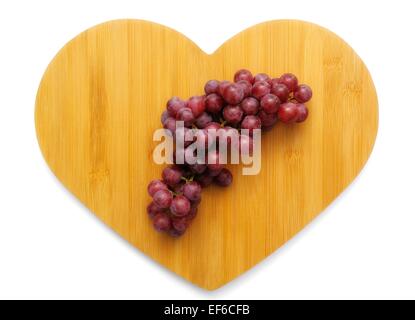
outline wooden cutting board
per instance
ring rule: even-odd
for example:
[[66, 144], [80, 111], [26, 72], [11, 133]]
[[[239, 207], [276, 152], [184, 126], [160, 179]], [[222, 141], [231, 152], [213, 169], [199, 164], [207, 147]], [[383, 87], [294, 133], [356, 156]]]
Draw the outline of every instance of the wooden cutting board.
[[[357, 54], [338, 36], [317, 25], [298, 21], [270, 21], [247, 29], [226, 42], [215, 53], [208, 55], [183, 35], [164, 26], [149, 22], [133, 20], [123, 20], [105, 23], [86, 31], [67, 44], [50, 64], [40, 85], [36, 103], [36, 126], [39, 143], [47, 163], [58, 178], [73, 194], [104, 222], [137, 248], [171, 270], [197, 285], [207, 289], [215, 289], [227, 283], [274, 252], [302, 229], [337, 197], [359, 173], [370, 155], [375, 140], [378, 123], [377, 97], [369, 72]], [[176, 239], [154, 232], [146, 213], [146, 207], [150, 200], [145, 189], [150, 179], [159, 178], [164, 167], [152, 163], [152, 152], [157, 144], [152, 139], [153, 131], [160, 127], [160, 116], [168, 99], [175, 95], [185, 98], [202, 93], [204, 84], [209, 79], [231, 80], [234, 72], [241, 68], [276, 76], [290, 71], [313, 88], [314, 96], [309, 106], [310, 116], [305, 124], [289, 126], [280, 124], [262, 138], [262, 170], [258, 176], [241, 176], [241, 167], [231, 166], [234, 176], [234, 185], [225, 189], [214, 186], [205, 189], [198, 216], [184, 237]]]

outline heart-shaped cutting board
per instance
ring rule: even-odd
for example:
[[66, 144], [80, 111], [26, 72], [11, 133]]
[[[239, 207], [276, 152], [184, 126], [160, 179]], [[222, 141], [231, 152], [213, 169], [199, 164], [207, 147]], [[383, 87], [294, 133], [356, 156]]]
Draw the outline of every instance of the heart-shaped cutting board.
[[[105, 23], [83, 33], [67, 44], [50, 64], [40, 85], [36, 103], [36, 126], [39, 143], [47, 163], [63, 184], [83, 203], [110, 227], [137, 248], [171, 270], [203, 288], [214, 289], [222, 286], [253, 266], [275, 251], [302, 229], [340, 194], [358, 174], [370, 155], [376, 136], [378, 121], [377, 96], [370, 75], [363, 62], [346, 43], [330, 31], [313, 24], [297, 21], [270, 21], [247, 29], [226, 42], [215, 53], [208, 55], [183, 35], [162, 25], [138, 20], [123, 20]], [[204, 190], [198, 216], [182, 239], [174, 239], [154, 231], [146, 213], [146, 206], [150, 201], [146, 189], [149, 180], [160, 177], [163, 167], [152, 162], [152, 152], [156, 145], [152, 138], [154, 130], [161, 127], [160, 116], [168, 99], [175, 95], [185, 98], [202, 93], [204, 84], [208, 79], [231, 80], [234, 72], [242, 67], [276, 76], [290, 71], [313, 88], [314, 96], [309, 104], [310, 116], [304, 124], [289, 126], [280, 124], [262, 137], [262, 170], [258, 176], [242, 176], [241, 167], [233, 166], [234, 182], [229, 188], [211, 187]]]

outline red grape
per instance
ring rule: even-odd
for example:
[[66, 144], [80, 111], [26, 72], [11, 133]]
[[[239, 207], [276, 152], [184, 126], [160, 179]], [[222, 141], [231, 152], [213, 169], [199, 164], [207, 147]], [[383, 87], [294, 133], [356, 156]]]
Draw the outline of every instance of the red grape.
[[268, 82], [264, 81], [259, 81], [254, 84], [252, 90], [252, 96], [258, 99], [259, 100], [264, 96], [269, 93], [270, 93], [270, 86]]
[[209, 170], [216, 171], [222, 170], [224, 166], [224, 164], [220, 163], [221, 157], [220, 153], [217, 151], [212, 151], [208, 153], [207, 158], [207, 166]]
[[259, 109], [259, 101], [256, 99], [252, 97], [247, 97], [242, 101], [240, 105], [242, 109], [246, 115], [254, 115], [258, 113]]
[[[192, 147], [190, 147], [185, 149], [185, 162], [186, 164], [190, 164], [194, 162], [196, 157], [197, 157], [197, 150]], [[197, 162], [197, 159], [196, 160]]]
[[271, 89], [271, 93], [277, 96], [282, 103], [287, 102], [290, 92], [288, 88], [285, 84], [279, 83], [275, 84], [273, 84]]
[[286, 85], [290, 92], [294, 92], [296, 89], [298, 85], [298, 80], [296, 76], [290, 73], [285, 73], [287, 74], [283, 74], [280, 78], [280, 83]]
[[249, 115], [245, 117], [241, 124], [241, 129], [245, 129], [249, 130], [249, 134], [253, 135], [252, 134], [254, 129], [260, 129], [261, 127], [261, 121], [259, 117], [253, 115]]
[[159, 208], [154, 202], [151, 202], [147, 207], [147, 212], [150, 218], [154, 218], [156, 214], [163, 212], [164, 209]]
[[237, 125], [242, 119], [243, 115], [243, 111], [239, 105], [227, 105], [223, 110], [223, 116], [227, 123], [234, 125]]
[[206, 170], [207, 166], [205, 164], [201, 164], [197, 163], [189, 166], [191, 171], [196, 174], [201, 174]]
[[278, 119], [284, 123], [291, 123], [296, 121], [298, 116], [298, 109], [296, 104], [291, 102], [286, 103], [282, 104], [278, 110]]
[[250, 136], [242, 134], [240, 136], [239, 147], [239, 151], [241, 154], [242, 155], [248, 155], [252, 156], [253, 154], [253, 140]]
[[297, 104], [298, 112], [298, 117], [296, 121], [298, 123], [304, 122], [307, 118], [308, 116], [308, 108], [303, 104]]
[[225, 104], [225, 102], [222, 97], [215, 93], [214, 93], [207, 95], [205, 102], [206, 106], [206, 110], [211, 113], [219, 113], [222, 109]]
[[161, 122], [164, 126], [164, 123], [170, 116], [167, 110], [166, 110], [162, 113], [161, 118]]
[[267, 82], [271, 79], [270, 78], [267, 74], [263, 73], [260, 73], [256, 75], [254, 79], [254, 82], [260, 82], [264, 81]]
[[191, 127], [191, 126], [195, 120], [195, 118], [191, 109], [186, 107], [179, 110], [176, 116], [176, 120], [185, 122], [184, 123], [184, 126], [187, 127]]
[[195, 141], [195, 130], [196, 130], [184, 127], [185, 137], [184, 143], [184, 147], [186, 148], [190, 145]]
[[154, 203], [160, 208], [164, 209], [169, 208], [172, 202], [173, 198], [173, 197], [172, 193], [168, 190], [159, 190], [154, 194], [153, 199]]
[[212, 177], [214, 178], [215, 177], [220, 174], [220, 173], [223, 168], [224, 167], [221, 167], [217, 169], [208, 169], [207, 174]]
[[243, 87], [237, 84], [229, 84], [224, 90], [223, 97], [227, 103], [231, 104], [232, 105], [236, 105], [241, 102], [244, 97], [244, 91]]
[[208, 149], [210, 146], [214, 141], [214, 139], [208, 131], [209, 130], [204, 129], [202, 130], [197, 130], [196, 134], [195, 132], [196, 138], [196, 144], [197, 148], [202, 149]]
[[208, 95], [212, 93], [217, 93], [218, 91], [219, 86], [220, 82], [217, 80], [209, 80], [205, 85], [204, 90], [207, 96]]
[[[193, 207], [197, 207], [201, 202], [201, 198], [198, 199], [194, 201], [191, 201], [192, 208]], [[187, 219], [187, 216], [186, 217]]]
[[161, 181], [156, 179], [157, 180], [152, 180], [149, 184], [147, 188], [148, 192], [148, 193], [152, 198], [156, 192], [160, 190], [167, 190], [168, 188], [166, 184]]
[[187, 107], [190, 108], [195, 118], [199, 117], [205, 110], [206, 109], [205, 102], [205, 97], [203, 96], [196, 96], [192, 97], [188, 100]]
[[204, 112], [196, 119], [195, 124], [198, 128], [202, 129], [206, 127], [205, 126], [213, 120], [211, 115], [206, 112]]
[[254, 82], [254, 78], [252, 74], [249, 70], [243, 69], [241, 69], [236, 72], [234, 76], [234, 82], [236, 83], [242, 80], [245, 80], [252, 84]]
[[172, 225], [175, 230], [176, 231], [182, 235], [186, 230], [188, 226], [188, 222], [187, 218], [176, 218], [172, 219]]
[[261, 107], [263, 111], [269, 114], [272, 113], [277, 113], [278, 109], [280, 105], [280, 101], [278, 97], [276, 95], [270, 94], [266, 94], [268, 95], [263, 96], [260, 103]]
[[173, 238], [178, 238], [182, 236], [185, 232], [180, 232], [173, 228], [171, 228], [168, 232], [169, 236], [171, 236]]
[[182, 217], [187, 215], [189, 212], [191, 208], [191, 204], [189, 200], [184, 196], [182, 195], [178, 195], [171, 201], [170, 210], [172, 214], [178, 217]]
[[160, 213], [156, 215], [153, 220], [153, 224], [155, 229], [160, 232], [165, 232], [170, 230], [171, 226], [171, 220], [169, 216], [167, 214], [163, 213]]
[[174, 118], [168, 117], [164, 122], [163, 127], [167, 130], [173, 135], [175, 134], [176, 128], [176, 120]]
[[281, 78], [275, 78], [271, 79], [270, 81], [268, 81], [271, 86], [271, 87], [279, 83], [280, 79]]
[[184, 141], [183, 142], [185, 147], [189, 146], [192, 142], [193, 141], [192, 136], [192, 130], [186, 127], [178, 127], [176, 130], [175, 135], [176, 133], [176, 140]]
[[167, 103], [166, 107], [168, 112], [171, 117], [176, 117], [178, 111], [183, 108], [186, 107], [186, 102], [177, 97], [172, 97]]
[[185, 183], [184, 181], [177, 184], [173, 187], [171, 187], [172, 191], [176, 194], [183, 194], [183, 190]]
[[264, 133], [271, 130], [274, 126], [275, 125], [270, 125], [272, 126], [262, 126], [262, 129], [261, 129], [263, 133]]
[[226, 141], [226, 145], [229, 146], [233, 143], [232, 142], [238, 141], [239, 137], [239, 133], [237, 129], [236, 129], [232, 127], [226, 126], [219, 130], [218, 133], [219, 143], [222, 141]]
[[207, 130], [215, 130], [215, 131], [221, 128], [220, 124], [216, 122], [211, 122], [207, 124], [204, 129]]
[[201, 185], [197, 182], [193, 181], [185, 184], [183, 188], [183, 195], [191, 201], [193, 202], [201, 199]]
[[[185, 161], [185, 152], [184, 148], [178, 148], [174, 150], [173, 155], [173, 163], [175, 164], [184, 164]], [[184, 162], [182, 162], [183, 160]], [[179, 162], [180, 160], [180, 163]]]
[[298, 86], [294, 93], [294, 99], [300, 103], [304, 103], [309, 101], [312, 97], [312, 91], [311, 89], [308, 85], [302, 84]]
[[216, 184], [217, 184], [220, 186], [226, 187], [230, 185], [232, 183], [233, 179], [232, 173], [227, 169], [225, 168], [223, 169], [222, 169], [220, 173], [216, 176], [214, 180]]
[[241, 86], [243, 90], [244, 94], [244, 97], [247, 97], [251, 95], [252, 89], [252, 84], [249, 82], [245, 80], [240, 80], [242, 81], [237, 82], [237, 85]]
[[[217, 135], [217, 131], [222, 128], [221, 127], [220, 124], [216, 122], [210, 122], [212, 123], [208, 123], [204, 129], [204, 130], [208, 132], [208, 134], [214, 137]], [[211, 141], [214, 142], [214, 141], [215, 140]]]
[[182, 164], [184, 165], [178, 165], [183, 172], [183, 176], [185, 179], [181, 179], [184, 181], [182, 182], [186, 182], [185, 180], [187, 179], [188, 180], [194, 176], [194, 175], [190, 168], [190, 165], [186, 164]]
[[192, 206], [190, 211], [189, 214], [185, 217], [188, 221], [193, 220], [196, 216], [198, 211], [197, 206]]
[[226, 80], [221, 82], [220, 82], [217, 93], [221, 95], [223, 98], [224, 94], [224, 90], [228, 87], [227, 86], [231, 84], [231, 82]]
[[162, 177], [164, 182], [168, 185], [172, 187], [178, 184], [182, 181], [183, 173], [183, 171], [177, 166], [171, 166], [165, 168], [162, 173]]
[[203, 174], [197, 177], [196, 176], [196, 181], [198, 181], [200, 185], [204, 188], [208, 187], [213, 181], [213, 177], [209, 175], [207, 169]]
[[276, 124], [278, 120], [278, 118], [277, 114], [268, 114], [261, 110], [258, 115], [261, 120], [262, 126], [262, 128], [265, 128], [270, 127]]

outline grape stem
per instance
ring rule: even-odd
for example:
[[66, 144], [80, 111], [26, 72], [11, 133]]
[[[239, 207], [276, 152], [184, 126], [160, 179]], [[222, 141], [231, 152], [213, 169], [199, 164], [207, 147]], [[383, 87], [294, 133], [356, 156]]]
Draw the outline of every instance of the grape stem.
[[186, 183], [191, 182], [194, 180], [195, 175], [190, 176], [192, 177], [187, 178], [183, 176], [180, 178], [186, 182]]

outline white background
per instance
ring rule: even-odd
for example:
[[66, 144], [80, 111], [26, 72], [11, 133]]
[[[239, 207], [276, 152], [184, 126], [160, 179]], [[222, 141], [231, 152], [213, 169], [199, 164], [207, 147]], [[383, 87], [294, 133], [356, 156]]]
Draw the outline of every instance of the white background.
[[[216, 299], [341, 298], [415, 298], [415, 123], [414, 86], [415, 58], [414, 35], [415, 25], [413, 1], [241, 1], [89, 1], [0, 1], [0, 298], [61, 298]], [[101, 223], [61, 186], [45, 164], [36, 141], [34, 125], [34, 102], [38, 85], [48, 63], [66, 42], [85, 29], [105, 21], [119, 18], [140, 18], [164, 24], [185, 34], [207, 52], [211, 52], [230, 37], [247, 27], [266, 20], [289, 18], [307, 20], [329, 28], [347, 41], [363, 59], [371, 72], [378, 92], [380, 117], [379, 131], [375, 148], [367, 165], [355, 181], [325, 212], [281, 250], [253, 269], [219, 290], [212, 292], [204, 291], [181, 279], [138, 252]]]

